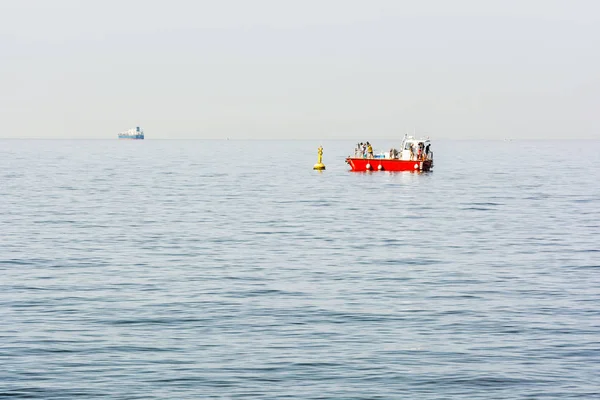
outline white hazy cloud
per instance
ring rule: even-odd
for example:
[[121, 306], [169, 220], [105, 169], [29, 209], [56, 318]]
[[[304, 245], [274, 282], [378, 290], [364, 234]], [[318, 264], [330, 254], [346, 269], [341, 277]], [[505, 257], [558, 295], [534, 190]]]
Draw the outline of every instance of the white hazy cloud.
[[221, 138], [336, 139], [391, 138], [413, 129], [436, 138], [600, 138], [600, 2], [593, 0], [554, 1], [548, 0], [509, 1], [287, 0], [140, 1], [136, 0], [5, 0], [0, 2], [0, 137], [77, 138], [115, 138], [117, 132], [140, 124], [149, 138]]

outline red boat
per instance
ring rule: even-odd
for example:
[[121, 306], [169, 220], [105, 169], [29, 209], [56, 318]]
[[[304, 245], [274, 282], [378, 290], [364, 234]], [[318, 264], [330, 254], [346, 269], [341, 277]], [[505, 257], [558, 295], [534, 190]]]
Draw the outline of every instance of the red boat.
[[400, 150], [393, 148], [386, 152], [382, 152], [378, 154], [370, 154], [363, 152], [363, 148], [356, 147], [354, 156], [347, 156], [346, 161], [350, 166], [353, 171], [430, 171], [433, 167], [433, 153], [430, 149], [431, 144], [429, 138], [415, 139], [414, 137], [405, 135]]

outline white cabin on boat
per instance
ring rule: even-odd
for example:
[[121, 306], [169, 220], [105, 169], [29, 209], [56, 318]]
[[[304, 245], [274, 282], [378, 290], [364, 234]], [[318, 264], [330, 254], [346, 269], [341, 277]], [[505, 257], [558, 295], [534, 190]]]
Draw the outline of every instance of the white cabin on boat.
[[[418, 159], [425, 160], [429, 160], [433, 159], [433, 153], [430, 148], [431, 142], [429, 138], [415, 138], [412, 136], [405, 136], [402, 143], [401, 150], [398, 154], [398, 159], [405, 160], [414, 160]], [[390, 150], [390, 155], [392, 152]]]

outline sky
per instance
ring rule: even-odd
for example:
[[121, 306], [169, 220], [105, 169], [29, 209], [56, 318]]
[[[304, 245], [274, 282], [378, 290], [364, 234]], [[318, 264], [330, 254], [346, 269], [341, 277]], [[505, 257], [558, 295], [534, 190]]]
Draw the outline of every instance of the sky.
[[442, 139], [600, 139], [600, 2], [595, 0], [451, 0], [210, 0], [0, 0], [0, 138], [53, 138], [114, 139], [119, 131], [140, 125], [149, 139], [340, 139], [357, 140], [401, 137], [406, 131]]

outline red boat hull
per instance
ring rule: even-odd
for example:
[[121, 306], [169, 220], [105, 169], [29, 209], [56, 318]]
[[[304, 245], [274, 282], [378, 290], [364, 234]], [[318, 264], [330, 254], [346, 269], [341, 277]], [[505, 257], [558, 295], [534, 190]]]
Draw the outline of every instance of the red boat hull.
[[349, 164], [353, 171], [394, 171], [431, 171], [433, 164], [433, 160], [408, 160], [369, 158], [358, 158], [348, 157], [345, 161]]

